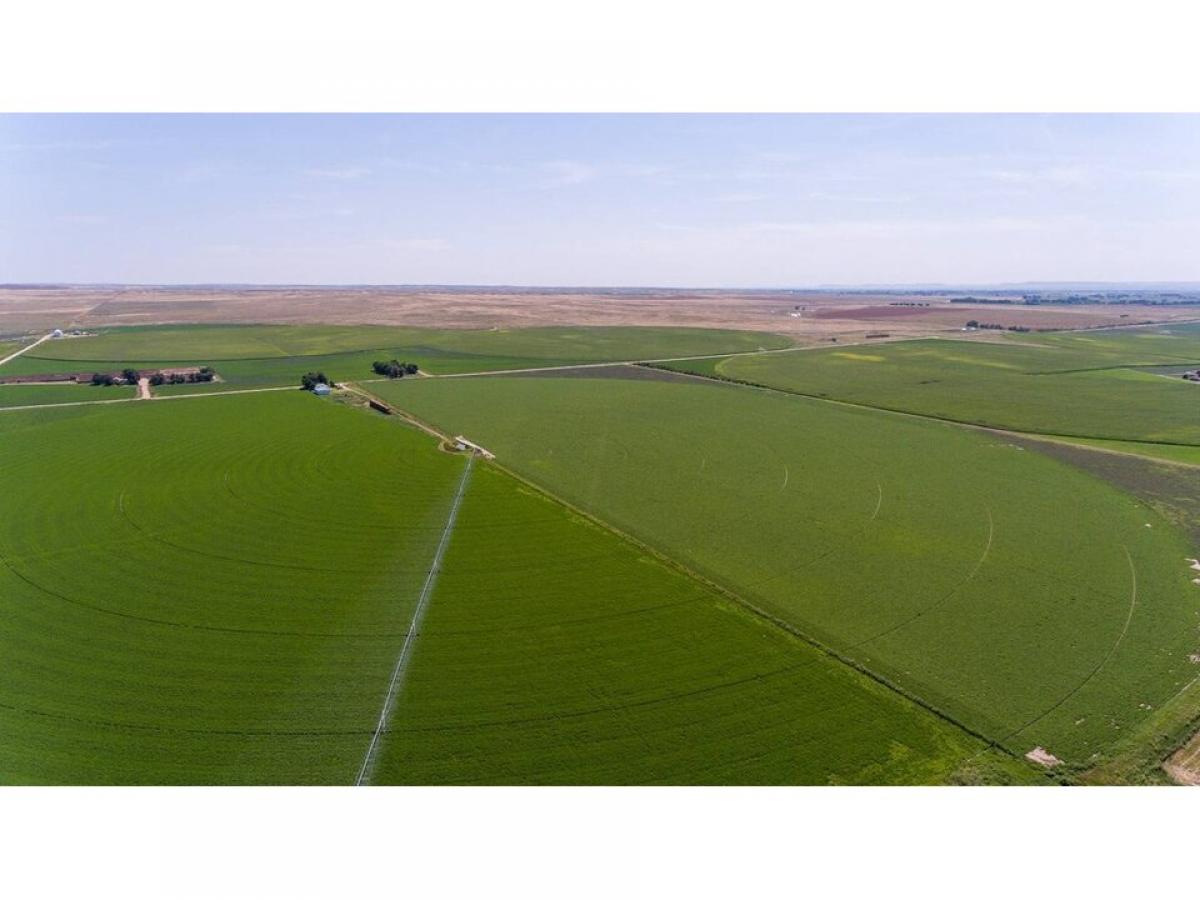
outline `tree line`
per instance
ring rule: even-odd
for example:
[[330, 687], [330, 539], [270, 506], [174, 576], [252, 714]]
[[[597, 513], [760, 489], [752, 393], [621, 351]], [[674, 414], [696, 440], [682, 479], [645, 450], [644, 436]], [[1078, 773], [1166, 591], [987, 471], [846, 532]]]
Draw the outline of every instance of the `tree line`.
[[[1028, 332], [1033, 330], [1025, 326], [1013, 325], [1007, 326], [995, 323], [982, 323], [976, 320], [970, 320], [965, 323], [967, 328], [998, 330], [1006, 330], [1014, 332]], [[1051, 330], [1049, 329], [1037, 329], [1040, 330]]]
[[391, 378], [400, 378], [406, 375], [416, 375], [419, 369], [416, 363], [402, 362], [396, 359], [388, 361], [376, 361], [371, 365], [375, 374]]
[[[161, 371], [156, 371], [148, 376], [149, 384], [156, 386], [167, 384], [204, 383], [213, 381], [216, 373], [212, 368], [205, 366], [194, 372], [182, 373], [176, 372], [168, 375]], [[109, 386], [127, 384], [137, 384], [142, 374], [137, 370], [127, 367], [119, 372], [93, 373], [91, 380], [91, 385], [102, 386]]]

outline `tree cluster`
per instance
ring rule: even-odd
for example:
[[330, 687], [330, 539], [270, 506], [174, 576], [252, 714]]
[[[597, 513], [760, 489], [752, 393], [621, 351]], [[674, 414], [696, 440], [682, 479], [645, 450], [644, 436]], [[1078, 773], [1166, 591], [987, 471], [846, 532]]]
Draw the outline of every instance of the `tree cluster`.
[[[198, 372], [185, 374], [181, 373], [173, 373], [168, 377], [158, 373], [159, 377], [163, 378], [171, 384], [198, 383], [205, 383], [213, 381], [216, 373], [209, 367], [205, 366], [200, 368]], [[152, 384], [155, 383], [152, 379]]]
[[373, 370], [375, 374], [391, 378], [400, 378], [406, 375], [415, 375], [418, 371], [418, 367], [415, 363], [402, 362], [396, 359], [388, 361], [375, 361], [372, 366]]
[[332, 381], [322, 372], [310, 372], [301, 376], [301, 384], [303, 389], [307, 391], [311, 391], [319, 384], [326, 384], [332, 386]]

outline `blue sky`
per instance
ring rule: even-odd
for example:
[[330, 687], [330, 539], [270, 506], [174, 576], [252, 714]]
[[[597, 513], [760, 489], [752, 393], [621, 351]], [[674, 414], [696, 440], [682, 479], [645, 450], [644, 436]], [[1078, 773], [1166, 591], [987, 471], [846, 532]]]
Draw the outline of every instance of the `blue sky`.
[[755, 287], [918, 282], [987, 283], [1031, 280], [1200, 280], [1200, 116], [808, 115], [441, 115], [92, 115], [0, 116], [0, 282], [50, 281], [731, 286]]

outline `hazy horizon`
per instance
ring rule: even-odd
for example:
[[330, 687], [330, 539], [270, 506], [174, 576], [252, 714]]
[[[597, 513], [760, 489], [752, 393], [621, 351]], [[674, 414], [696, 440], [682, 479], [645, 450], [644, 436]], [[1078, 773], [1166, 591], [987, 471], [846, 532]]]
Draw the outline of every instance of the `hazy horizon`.
[[564, 291], [584, 290], [603, 291], [807, 292], [836, 291], [854, 292], [873, 291], [897, 292], [918, 290], [951, 292], [976, 291], [1061, 290], [1098, 291], [1122, 290], [1131, 292], [1190, 291], [1200, 290], [1200, 281], [1085, 281], [1069, 280], [983, 283], [978, 284], [921, 282], [906, 283], [785, 285], [751, 287], [738, 285], [694, 285], [672, 286], [657, 284], [627, 285], [582, 284], [548, 284], [419, 282], [405, 283], [363, 282], [237, 282], [223, 281], [201, 282], [45, 281], [0, 282], [0, 288], [19, 289], [54, 288], [118, 288], [179, 289], [220, 288], [277, 289], [290, 288], [412, 290], [447, 289], [461, 290]]
[[1200, 281], [1200, 115], [73, 115], [0, 115], [0, 282], [56, 284], [573, 287], [777, 290], [992, 287], [1037, 284], [1180, 284]]

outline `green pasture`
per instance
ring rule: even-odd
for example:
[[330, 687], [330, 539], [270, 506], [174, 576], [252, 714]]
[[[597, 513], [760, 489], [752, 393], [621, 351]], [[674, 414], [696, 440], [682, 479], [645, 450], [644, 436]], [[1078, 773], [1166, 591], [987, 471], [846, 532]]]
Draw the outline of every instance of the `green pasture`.
[[1174, 337], [1165, 351], [1146, 336], [1147, 349], [1115, 349], [1107, 344], [1099, 352], [1081, 346], [1082, 338], [1043, 347], [974, 341], [922, 340], [672, 363], [670, 368], [759, 384], [801, 394], [968, 423], [1036, 433], [1160, 443], [1200, 444], [1200, 392], [1196, 385], [1130, 366], [1175, 365], [1190, 348], [1192, 361], [1200, 365], [1200, 338]]
[[1196, 678], [1189, 654], [1199, 651], [1200, 594], [1183, 559], [1196, 553], [1182, 532], [1144, 503], [1082, 471], [1002, 440], [949, 425], [718, 383], [543, 377], [412, 380], [376, 386], [380, 395], [449, 431], [465, 434], [498, 454], [500, 462], [635, 536], [1019, 753], [1039, 744], [1080, 766]]

